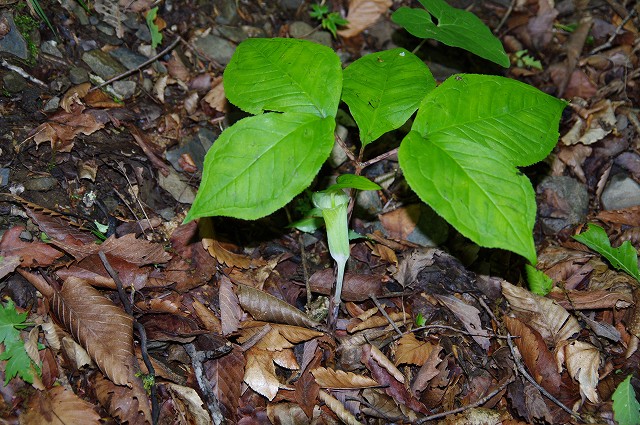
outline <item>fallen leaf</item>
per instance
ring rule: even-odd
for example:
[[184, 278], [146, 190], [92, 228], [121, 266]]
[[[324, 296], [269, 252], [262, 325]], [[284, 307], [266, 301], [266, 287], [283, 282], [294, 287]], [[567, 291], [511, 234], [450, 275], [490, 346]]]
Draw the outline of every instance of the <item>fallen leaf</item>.
[[558, 362], [563, 360], [566, 364], [568, 373], [580, 384], [580, 392], [583, 402], [585, 398], [595, 404], [599, 403], [600, 399], [598, 395], [597, 388], [599, 381], [599, 376], [598, 372], [601, 361], [600, 353], [598, 349], [592, 345], [581, 341], [571, 341], [570, 343], [564, 344], [558, 352]]
[[279, 382], [275, 374], [275, 367], [273, 361], [272, 352], [252, 348], [245, 353], [246, 363], [245, 371], [243, 381], [256, 392], [266, 397], [270, 401], [274, 399], [278, 391], [279, 386]]
[[104, 124], [97, 121], [95, 117], [90, 113], [74, 112], [60, 112], [51, 117], [49, 121], [42, 124], [34, 130], [33, 139], [37, 146], [44, 142], [50, 142], [52, 150], [56, 152], [70, 152], [73, 147], [73, 141], [77, 135], [81, 134], [90, 135], [100, 129], [104, 128]]
[[148, 425], [152, 423], [151, 416], [150, 402], [146, 392], [139, 378], [135, 378], [131, 388], [124, 386], [119, 386], [98, 374], [95, 378], [94, 385], [96, 396], [100, 403], [112, 417], [119, 419], [121, 423], [126, 423], [130, 425]]
[[4, 267], [11, 267], [9, 260], [13, 258], [13, 263], [17, 257], [20, 266], [27, 267], [45, 267], [50, 265], [57, 259], [65, 255], [56, 249], [45, 243], [37, 241], [29, 242], [22, 241], [19, 236], [26, 229], [21, 226], [15, 226], [6, 231], [2, 236], [0, 243], [0, 258], [5, 257], [0, 263], [0, 273]]
[[280, 323], [311, 328], [316, 328], [321, 324], [312, 320], [299, 310], [293, 306], [265, 292], [246, 285], [238, 285], [238, 296], [241, 306], [247, 311], [256, 319], [262, 321]]
[[427, 341], [420, 341], [415, 337], [414, 333], [410, 332], [402, 336], [402, 337], [397, 343], [397, 347], [395, 351], [395, 365], [404, 364], [413, 364], [421, 367], [429, 357], [432, 351], [437, 347]]
[[361, 425], [361, 421], [360, 423], [351, 412], [349, 412], [341, 402], [324, 391], [320, 389], [319, 394], [319, 399], [330, 409], [335, 413], [342, 422], [348, 425]]
[[91, 87], [91, 83], [87, 82], [80, 84], [72, 87], [67, 90], [60, 101], [60, 107], [68, 113], [72, 113], [74, 108], [75, 108], [74, 104], [82, 104], [81, 100], [88, 94]]
[[488, 350], [490, 346], [490, 342], [487, 330], [483, 329], [480, 317], [480, 311], [476, 308], [455, 297], [434, 294], [435, 297], [444, 305], [455, 314], [458, 319], [462, 322], [466, 330], [470, 333], [472, 337], [484, 350]]
[[323, 388], [363, 388], [379, 386], [379, 384], [374, 380], [363, 375], [350, 372], [346, 372], [342, 370], [328, 369], [323, 367], [319, 367], [312, 370], [311, 372], [319, 386]]
[[68, 424], [81, 425], [100, 425], [100, 416], [96, 411], [93, 405], [77, 396], [73, 391], [68, 390], [61, 386], [56, 386], [45, 391], [37, 391], [31, 395], [26, 405], [25, 411], [20, 417], [20, 423], [27, 424], [33, 424], [64, 425]]
[[227, 335], [238, 330], [240, 321], [242, 314], [238, 298], [233, 290], [231, 281], [226, 276], [222, 276], [220, 280], [219, 297], [220, 312], [222, 332], [223, 335]]
[[346, 29], [340, 30], [337, 33], [342, 37], [349, 38], [357, 35], [376, 22], [380, 17], [384, 13], [392, 6], [392, 0], [350, 0], [348, 13], [346, 18], [349, 22]]
[[245, 371], [245, 357], [238, 346], [234, 346], [230, 353], [219, 358], [208, 361], [204, 363], [206, 377], [209, 381], [216, 396], [220, 402], [223, 416], [231, 421], [236, 417], [242, 389], [242, 384]]

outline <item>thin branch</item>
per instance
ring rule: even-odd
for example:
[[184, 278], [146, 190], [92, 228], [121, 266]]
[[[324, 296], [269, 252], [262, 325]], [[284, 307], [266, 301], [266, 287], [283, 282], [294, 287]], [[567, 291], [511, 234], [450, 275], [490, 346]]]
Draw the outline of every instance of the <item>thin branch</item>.
[[590, 55], [592, 55], [601, 51], [612, 47], [614, 39], [622, 32], [624, 25], [636, 15], [636, 9], [633, 9], [622, 21], [616, 28], [613, 33], [607, 41], [603, 44], [591, 50]]
[[343, 150], [350, 160], [354, 162], [358, 162], [355, 156], [342, 139], [336, 132], [335, 134], [335, 139], [336, 141]]
[[465, 406], [448, 411], [424, 417], [415, 423], [418, 424], [422, 424], [426, 422], [462, 412], [467, 410], [481, 406], [485, 404], [495, 396], [505, 389], [508, 385], [515, 381], [515, 376], [512, 375], [496, 388], [485, 396], [473, 403]]
[[494, 34], [497, 34], [505, 23], [513, 11], [516, 3], [516, 0], [512, 0], [507, 10], [501, 20], [497, 26], [493, 31]]
[[398, 148], [395, 148], [378, 156], [367, 161], [360, 163], [359, 166], [363, 169], [371, 165], [388, 158], [398, 153]]
[[395, 323], [390, 317], [375, 295], [374, 294], [370, 294], [369, 296], [383, 316], [384, 316], [396, 332], [401, 336], [403, 336], [403, 334]]
[[93, 88], [89, 91], [94, 91], [114, 82], [127, 77], [139, 71], [155, 61], [166, 54], [170, 51], [177, 46], [181, 39], [180, 37], [177, 37], [170, 45], [159, 53], [148, 60], [132, 69], [114, 77], [107, 81]]
[[28, 80], [43, 87], [48, 89], [47, 84], [29, 74], [21, 68], [17, 66], [10, 64], [4, 59], [0, 60], [0, 65], [18, 74]]

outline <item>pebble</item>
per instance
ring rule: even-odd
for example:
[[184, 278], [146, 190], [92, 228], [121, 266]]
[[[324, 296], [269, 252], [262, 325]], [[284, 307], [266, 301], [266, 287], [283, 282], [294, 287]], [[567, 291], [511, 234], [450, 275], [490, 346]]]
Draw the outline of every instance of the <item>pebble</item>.
[[640, 205], [640, 185], [630, 177], [624, 174], [617, 174], [610, 178], [610, 179], [602, 193], [601, 200], [602, 207], [606, 210], [618, 210]]
[[146, 57], [130, 50], [124, 47], [120, 47], [115, 49], [110, 52], [110, 55], [123, 65], [129, 70], [135, 69], [148, 60]]
[[218, 30], [221, 35], [225, 38], [230, 40], [236, 43], [239, 43], [243, 41], [248, 38], [247, 33], [241, 28], [236, 27], [232, 26], [221, 26]]
[[223, 38], [210, 34], [207, 35], [196, 40], [194, 44], [197, 50], [201, 51], [206, 56], [214, 60], [222, 65], [227, 65], [231, 59], [236, 47], [233, 43]]
[[16, 93], [20, 92], [26, 88], [27, 82], [25, 78], [18, 74], [14, 72], [9, 72], [5, 74], [2, 80], [3, 82], [3, 88], [10, 93]]
[[210, 130], [206, 128], [200, 128], [196, 137], [192, 138], [181, 146], [175, 149], [167, 151], [166, 158], [177, 171], [183, 171], [179, 164], [179, 158], [184, 154], [189, 154], [199, 170], [203, 170], [204, 157], [216, 138], [216, 135]]
[[295, 11], [297, 11], [300, 6], [306, 1], [303, 0], [279, 0], [280, 7], [281, 7], [286, 10]]
[[43, 112], [48, 113], [54, 112], [58, 109], [60, 101], [60, 97], [58, 96], [54, 96], [46, 102], [43, 108]]
[[38, 191], [47, 191], [53, 188], [58, 183], [56, 179], [52, 177], [38, 177], [34, 178], [27, 179], [24, 183], [25, 190]]
[[3, 12], [0, 16], [0, 23], [9, 28], [9, 31], [4, 36], [0, 38], [0, 53], [8, 53], [21, 59], [26, 60], [29, 58], [29, 52], [26, 40], [24, 38], [16, 26], [11, 13], [7, 12]]
[[213, 1], [217, 15], [215, 18], [216, 23], [224, 25], [232, 25], [236, 24], [239, 19], [238, 15], [237, 10], [236, 0], [215, 0]]
[[5, 167], [1, 168], [0, 169], [0, 187], [6, 186], [8, 184], [10, 175], [10, 169]]
[[43, 42], [40, 47], [41, 51], [46, 54], [59, 58], [63, 58], [63, 56], [59, 49], [57, 47], [57, 42], [53, 40], [50, 40]]
[[586, 186], [577, 180], [567, 176], [547, 176], [540, 183], [537, 188], [538, 204], [539, 205], [538, 212], [542, 229], [547, 234], [554, 234], [584, 221], [588, 212], [589, 198]]
[[84, 53], [82, 56], [82, 60], [90, 67], [93, 72], [105, 80], [108, 80], [127, 71], [125, 68], [109, 54], [98, 49], [96, 49]]
[[135, 81], [117, 81], [112, 84], [113, 89], [116, 93], [122, 99], [128, 99], [132, 97], [135, 93], [137, 87]]
[[302, 39], [313, 41], [320, 44], [330, 47], [332, 47], [332, 38], [331, 34], [325, 31], [314, 31], [313, 27], [305, 22], [301, 21], [294, 21], [289, 26], [289, 32], [292, 37]]
[[89, 74], [87, 70], [83, 68], [74, 66], [70, 68], [69, 73], [69, 79], [72, 84], [77, 85], [89, 81]]

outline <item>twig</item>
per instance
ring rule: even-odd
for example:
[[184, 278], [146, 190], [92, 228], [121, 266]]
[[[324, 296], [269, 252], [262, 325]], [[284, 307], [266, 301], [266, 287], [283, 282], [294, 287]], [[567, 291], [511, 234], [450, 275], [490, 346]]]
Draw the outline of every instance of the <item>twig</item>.
[[401, 336], [403, 336], [403, 334], [395, 323], [390, 317], [375, 295], [373, 294], [368, 295], [375, 304], [378, 309], [387, 320], [396, 332]]
[[363, 162], [357, 165], [363, 169], [371, 165], [388, 158], [398, 152], [398, 148], [395, 148], [378, 156], [367, 161]]
[[455, 414], [474, 408], [481, 406], [489, 401], [489, 400], [502, 391], [510, 384], [515, 381], [515, 376], [512, 375], [496, 388], [485, 396], [475, 402], [465, 406], [448, 411], [424, 417], [415, 423], [418, 424], [422, 424], [429, 421], [445, 417], [449, 415]]
[[606, 49], [612, 47], [614, 39], [622, 32], [624, 25], [635, 16], [637, 12], [634, 8], [622, 21], [616, 28], [613, 33], [607, 41], [603, 44], [591, 50], [590, 54], [592, 55]]
[[499, 339], [507, 339], [508, 337], [489, 332], [485, 334], [481, 334], [473, 333], [447, 325], [427, 325], [425, 326], [417, 327], [402, 333], [401, 337], [402, 336], [409, 333], [414, 333], [418, 331], [424, 330], [439, 329], [446, 329], [464, 335], [473, 337], [478, 336], [487, 337], [487, 336]]
[[351, 161], [356, 162], [357, 162], [357, 160], [353, 153], [347, 146], [340, 136], [336, 133], [335, 134], [335, 139], [336, 141], [340, 146]]
[[203, 352], [199, 352], [195, 347], [193, 343], [189, 343], [184, 345], [185, 350], [191, 358], [195, 376], [201, 390], [206, 401], [207, 407], [211, 415], [212, 423], [218, 425], [224, 423], [224, 416], [220, 408], [220, 404], [211, 385], [206, 377], [203, 363], [207, 360], [207, 359]]
[[[153, 380], [151, 387], [152, 419], [153, 425], [157, 425], [159, 418], [160, 410], [157, 395], [157, 388], [155, 382], [155, 370], [150, 360], [148, 353], [146, 332], [142, 324], [141, 325], [134, 317], [134, 326], [139, 333], [141, 353], [149, 376], [151, 376]], [[117, 271], [114, 270], [103, 251], [99, 251], [98, 255], [109, 276], [113, 279], [116, 285], [120, 299], [127, 314], [133, 317], [132, 305], [124, 289], [123, 284], [118, 275]]]
[[17, 66], [10, 64], [4, 59], [0, 60], [0, 65], [18, 74], [28, 80], [43, 87], [48, 89], [47, 84], [29, 74], [21, 68]]
[[312, 301], [312, 292], [310, 284], [309, 279], [308, 269], [306, 261], [306, 254], [304, 246], [304, 237], [302, 232], [299, 237], [300, 248], [301, 254], [301, 259], [305, 284], [307, 301], [306, 304], [309, 309]]
[[512, 0], [507, 10], [501, 20], [497, 26], [493, 31], [494, 34], [497, 34], [505, 23], [511, 14], [515, 6], [516, 2], [516, 0]]
[[181, 38], [177, 37], [169, 46], [159, 53], [148, 60], [132, 69], [114, 77], [107, 81], [89, 90], [94, 91], [114, 82], [127, 77], [132, 74], [137, 72], [143, 68], [154, 62], [159, 58], [163, 56], [177, 46]]

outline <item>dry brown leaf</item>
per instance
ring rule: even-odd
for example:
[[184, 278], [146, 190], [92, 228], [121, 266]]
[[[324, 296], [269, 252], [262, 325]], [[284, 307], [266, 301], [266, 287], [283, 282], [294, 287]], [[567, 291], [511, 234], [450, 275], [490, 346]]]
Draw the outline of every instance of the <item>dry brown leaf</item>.
[[[0, 280], [6, 276], [14, 271], [21, 263], [21, 257], [15, 255], [11, 255], [7, 256], [3, 255], [0, 258]], [[6, 231], [5, 234], [6, 236]]]
[[443, 361], [439, 356], [443, 346], [437, 345], [431, 350], [427, 359], [421, 367], [416, 376], [411, 388], [414, 393], [418, 393], [424, 391], [428, 386], [430, 381], [439, 374], [438, 365]]
[[171, 55], [171, 58], [166, 63], [167, 70], [170, 75], [177, 80], [185, 82], [189, 81], [191, 77], [191, 73], [182, 60], [176, 50], [174, 50]]
[[552, 300], [534, 294], [522, 288], [513, 285], [506, 281], [502, 281], [502, 292], [519, 318], [541, 334], [545, 341], [550, 342], [555, 346], [559, 343], [567, 340], [575, 334], [580, 332], [581, 328], [576, 318], [570, 315], [567, 311]]
[[389, 358], [384, 355], [375, 345], [369, 344], [370, 350], [370, 357], [374, 360], [396, 379], [398, 382], [403, 383], [405, 382], [405, 378], [403, 374], [399, 371]]
[[102, 372], [117, 385], [130, 385], [133, 380], [133, 318], [127, 314], [99, 292], [81, 279], [70, 277], [64, 283], [61, 292], [55, 292], [49, 301], [52, 309], [57, 318], [74, 337], [87, 351]]
[[599, 398], [597, 390], [599, 379], [598, 371], [600, 366], [601, 359], [599, 350], [592, 345], [581, 341], [574, 341], [563, 345], [558, 351], [557, 356], [559, 368], [563, 361], [565, 362], [569, 373], [580, 385], [580, 392], [583, 402], [585, 398], [595, 404], [599, 403]]
[[[358, 322], [351, 324], [347, 325], [347, 332], [352, 333], [366, 329], [371, 329], [376, 327], [385, 326], [390, 324], [387, 318], [383, 316], [373, 316], [362, 322]], [[409, 316], [406, 312], [396, 312], [388, 314], [392, 321], [398, 325], [401, 326], [405, 324], [407, 320], [411, 320]]]
[[245, 353], [246, 363], [245, 371], [243, 381], [256, 392], [264, 396], [271, 401], [275, 398], [279, 387], [279, 382], [275, 374], [275, 367], [273, 361], [272, 352], [255, 348], [252, 348]]
[[245, 255], [237, 254], [226, 249], [216, 237], [212, 220], [208, 219], [201, 219], [199, 223], [199, 230], [202, 241], [202, 245], [209, 254], [219, 262], [225, 264], [229, 267], [237, 267], [243, 269], [248, 269], [251, 265], [251, 259]]
[[[363, 390], [362, 395], [368, 401], [372, 408], [362, 406], [362, 414], [370, 414], [376, 416], [383, 414], [385, 419], [399, 423], [403, 422], [407, 419], [393, 398], [383, 393], [380, 389], [368, 388]], [[414, 414], [414, 418], [409, 418], [411, 422], [416, 422], [418, 417]]]
[[73, 391], [67, 390], [61, 386], [57, 386], [45, 391], [37, 391], [28, 399], [27, 408], [20, 418], [20, 424], [27, 424], [50, 425], [66, 425], [70, 424], [79, 425], [97, 425], [101, 424], [100, 415], [95, 411], [94, 406], [78, 397]]
[[186, 420], [189, 424], [196, 425], [208, 425], [212, 422], [208, 411], [202, 407], [204, 404], [201, 398], [195, 389], [167, 382], [162, 384], [168, 391], [174, 403], [180, 403], [182, 408], [177, 410], [186, 413]]
[[146, 392], [139, 378], [135, 378], [131, 388], [124, 386], [118, 386], [98, 373], [95, 379], [94, 386], [96, 393], [96, 397], [104, 408], [108, 411], [110, 415], [129, 425], [146, 425], [151, 424], [151, 417], [150, 402]]
[[271, 424], [280, 424], [284, 425], [288, 424], [293, 425], [298, 424], [317, 423], [321, 423], [322, 410], [317, 406], [313, 406], [310, 414], [305, 413], [299, 404], [293, 403], [287, 403], [281, 402], [279, 403], [271, 403], [266, 406], [267, 415]]
[[397, 347], [395, 351], [395, 356], [396, 358], [395, 365], [404, 364], [413, 364], [421, 367], [429, 357], [432, 351], [437, 347], [427, 341], [418, 341], [413, 333], [406, 333], [397, 343]]
[[222, 331], [223, 335], [227, 335], [238, 330], [239, 325], [242, 314], [238, 298], [233, 290], [231, 281], [226, 276], [222, 276], [220, 282], [219, 295], [219, 299], [221, 322]]
[[[49, 245], [39, 241], [25, 242], [20, 239], [20, 235], [25, 228], [21, 226], [15, 226], [6, 231], [2, 236], [0, 243], [0, 257], [5, 257], [4, 261], [0, 262], [0, 272], [4, 266], [9, 269], [12, 263], [15, 263], [17, 257], [19, 265], [26, 267], [49, 266], [57, 259], [64, 255], [63, 253], [54, 248]], [[16, 268], [14, 266], [11, 272]], [[9, 261], [13, 258], [13, 262]]]
[[363, 375], [350, 372], [346, 372], [342, 370], [328, 369], [323, 367], [319, 367], [312, 370], [311, 372], [320, 387], [325, 388], [360, 388], [375, 387], [380, 385], [376, 381]]
[[220, 334], [222, 333], [222, 327], [220, 319], [217, 318], [212, 310], [197, 300], [193, 300], [192, 305], [196, 314], [207, 330], [213, 333]]
[[72, 113], [74, 108], [75, 108], [74, 104], [82, 104], [81, 100], [87, 95], [91, 87], [91, 83], [87, 82], [74, 86], [68, 89], [62, 98], [60, 102], [60, 107], [69, 113]]
[[230, 353], [217, 359], [210, 360], [204, 364], [207, 378], [210, 382], [214, 393], [220, 402], [223, 416], [233, 422], [235, 418], [240, 399], [246, 360], [244, 355], [237, 345], [234, 347]]
[[283, 337], [277, 330], [271, 327], [270, 331], [265, 334], [255, 346], [257, 348], [268, 351], [279, 351], [291, 348], [295, 346]]
[[125, 103], [115, 101], [115, 100], [104, 92], [100, 90], [89, 91], [84, 97], [84, 102], [88, 107], [95, 108], [123, 108]]
[[228, 105], [222, 79], [222, 77], [216, 77], [212, 82], [212, 87], [204, 97], [203, 100], [212, 108], [220, 112], [224, 113], [227, 111]]
[[[370, 275], [366, 275], [358, 273], [346, 272], [344, 278], [341, 298], [346, 301], [364, 301], [369, 299], [371, 295], [380, 296], [383, 292], [383, 275], [376, 274]], [[333, 289], [335, 278], [333, 269], [323, 269], [313, 274], [309, 279], [309, 284], [314, 292], [326, 295], [330, 295]]]
[[280, 323], [311, 328], [316, 328], [321, 324], [310, 319], [303, 313], [291, 305], [265, 292], [246, 285], [238, 285], [238, 296], [241, 306], [253, 316], [256, 320], [271, 322]]
[[302, 327], [280, 324], [271, 324], [270, 326], [274, 329], [278, 331], [281, 335], [291, 343], [296, 344], [304, 342], [320, 336], [325, 335], [321, 332]]
[[86, 366], [90, 366], [94, 364], [93, 361], [85, 349], [70, 336], [65, 333], [68, 336], [63, 336], [61, 342], [61, 347], [65, 355], [69, 360], [75, 369], [80, 369]]
[[324, 391], [320, 389], [319, 394], [319, 399], [327, 405], [338, 417], [342, 422], [348, 425], [363, 425], [355, 417], [351, 412], [349, 412], [341, 402]]
[[117, 0], [96, 0], [94, 3], [94, 8], [102, 17], [103, 21], [114, 28], [118, 38], [122, 38], [124, 35], [124, 30], [123, 23], [125, 19], [119, 7]]
[[281, 367], [291, 370], [296, 370], [300, 369], [299, 365], [297, 361], [294, 353], [292, 349], [284, 349], [284, 350], [273, 352], [273, 361]]
[[73, 147], [73, 141], [78, 134], [82, 134], [89, 135], [104, 127], [104, 124], [97, 121], [93, 115], [89, 113], [75, 112], [71, 113], [67, 112], [60, 112], [51, 117], [49, 121], [38, 126], [34, 132], [33, 139], [37, 145], [44, 142], [50, 142], [52, 150], [58, 152], [70, 152]]
[[70, 245], [60, 241], [52, 241], [52, 243], [64, 250], [74, 257], [78, 262], [91, 255], [97, 255], [100, 250], [110, 256], [120, 258], [133, 265], [139, 266], [165, 263], [171, 259], [171, 255], [165, 251], [162, 244], [151, 242], [141, 238], [136, 238], [135, 234], [131, 233], [118, 238], [114, 235], [110, 237], [101, 244], [92, 243], [81, 246]]
[[485, 350], [488, 350], [490, 346], [490, 342], [487, 330], [483, 329], [480, 317], [480, 311], [476, 308], [453, 296], [436, 295], [435, 297], [445, 306], [455, 314], [458, 319], [462, 322], [466, 330], [471, 334], [473, 339]]
[[392, 4], [392, 0], [350, 0], [349, 5], [349, 10], [346, 18], [349, 22], [346, 29], [338, 31], [339, 35], [346, 38], [354, 37], [373, 24], [390, 8]]

